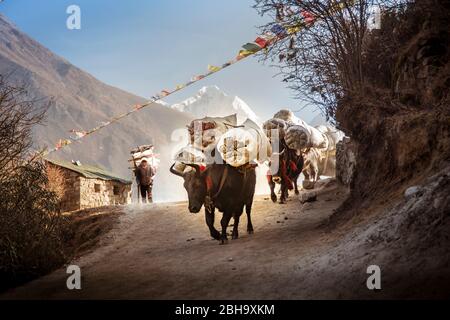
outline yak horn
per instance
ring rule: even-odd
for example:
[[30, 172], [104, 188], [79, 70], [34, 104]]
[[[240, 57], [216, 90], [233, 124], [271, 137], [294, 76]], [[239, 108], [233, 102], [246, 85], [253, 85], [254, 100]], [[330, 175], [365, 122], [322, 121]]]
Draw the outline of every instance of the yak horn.
[[286, 149], [287, 148], [283, 149], [283, 151], [276, 153], [278, 152], [273, 152], [272, 155], [277, 156], [279, 156], [283, 154], [286, 150]]
[[191, 167], [195, 169], [196, 174], [200, 174], [201, 173], [200, 166], [196, 164], [187, 163], [183, 163], [186, 165]]
[[183, 177], [183, 174], [179, 172], [174, 169], [175, 163], [170, 167], [170, 172], [178, 176]]

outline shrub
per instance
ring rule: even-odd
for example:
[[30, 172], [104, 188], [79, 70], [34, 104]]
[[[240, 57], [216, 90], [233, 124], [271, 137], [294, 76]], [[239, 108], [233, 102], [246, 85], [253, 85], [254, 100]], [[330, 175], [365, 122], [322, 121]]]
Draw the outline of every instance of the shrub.
[[50, 172], [53, 181], [49, 182], [44, 162], [37, 157], [32, 157], [29, 152], [32, 145], [32, 127], [42, 121], [48, 104], [31, 99], [24, 86], [16, 86], [6, 82], [4, 77], [0, 76], [0, 193], [1, 197], [0, 206], [0, 289], [4, 289], [27, 281], [51, 271], [65, 262], [64, 246], [65, 222], [58, 209], [60, 193], [59, 187], [60, 179], [57, 172]]
[[0, 285], [2, 289], [27, 281], [51, 271], [65, 262], [64, 245], [63, 240], [65, 224], [58, 210], [58, 197], [56, 193], [47, 189], [48, 181], [44, 164], [37, 161], [17, 167], [14, 174], [0, 185], [0, 194], [2, 194], [2, 201], [0, 201]]
[[54, 192], [57, 197], [58, 201], [60, 202], [63, 197], [65, 193], [65, 179], [63, 171], [59, 168], [53, 165], [47, 163], [46, 166], [46, 172], [48, 180], [47, 189], [53, 192]]

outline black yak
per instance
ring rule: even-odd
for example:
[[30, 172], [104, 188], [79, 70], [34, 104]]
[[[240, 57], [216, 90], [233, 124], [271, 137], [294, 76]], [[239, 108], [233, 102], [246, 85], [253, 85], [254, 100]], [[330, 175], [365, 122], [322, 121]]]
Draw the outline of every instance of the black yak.
[[276, 161], [278, 165], [276, 174], [269, 171], [267, 175], [268, 182], [271, 192], [271, 200], [276, 203], [277, 197], [274, 190], [276, 184], [280, 184], [281, 188], [280, 203], [285, 203], [288, 196], [288, 190], [295, 189], [295, 193], [299, 194], [297, 183], [297, 179], [302, 171], [304, 162], [302, 155], [297, 153], [296, 151], [287, 147], [282, 139], [279, 144], [280, 148], [280, 153], [273, 153], [272, 158], [269, 164], [272, 167]]
[[[255, 169], [256, 165], [252, 164], [248, 164], [237, 168], [226, 164], [213, 164], [205, 167], [193, 164], [186, 164], [194, 169], [184, 173], [177, 172], [172, 164], [170, 171], [184, 179], [184, 186], [188, 194], [189, 206], [189, 211], [193, 213], [198, 213], [203, 205], [205, 206], [205, 217], [211, 236], [215, 239], [220, 240], [222, 245], [228, 241], [226, 230], [232, 216], [234, 219], [234, 225], [232, 235], [232, 239], [238, 239], [238, 232], [239, 220], [245, 206], [247, 217], [247, 230], [249, 234], [253, 233], [253, 228], [251, 220], [251, 211], [256, 183], [256, 174]], [[214, 228], [215, 208], [224, 213], [221, 220], [221, 233]]]

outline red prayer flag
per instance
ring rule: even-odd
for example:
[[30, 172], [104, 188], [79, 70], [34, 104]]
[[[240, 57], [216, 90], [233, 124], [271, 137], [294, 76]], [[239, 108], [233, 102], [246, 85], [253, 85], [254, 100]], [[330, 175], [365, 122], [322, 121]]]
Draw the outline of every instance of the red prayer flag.
[[311, 12], [304, 10], [300, 12], [302, 13], [301, 14], [305, 20], [305, 21], [307, 24], [311, 24], [314, 23], [315, 19], [315, 17]]
[[262, 48], [264, 48], [268, 45], [268, 41], [265, 39], [261, 37], [257, 37], [254, 42], [259, 46]]

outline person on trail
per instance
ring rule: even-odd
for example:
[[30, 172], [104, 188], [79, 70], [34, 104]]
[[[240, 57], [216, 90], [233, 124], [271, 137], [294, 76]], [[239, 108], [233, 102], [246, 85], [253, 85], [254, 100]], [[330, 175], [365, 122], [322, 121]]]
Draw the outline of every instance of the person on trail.
[[144, 158], [136, 169], [135, 173], [140, 190], [141, 195], [143, 204], [148, 202], [152, 204], [152, 191], [153, 179], [154, 173], [152, 167], [148, 163], [146, 159]]

